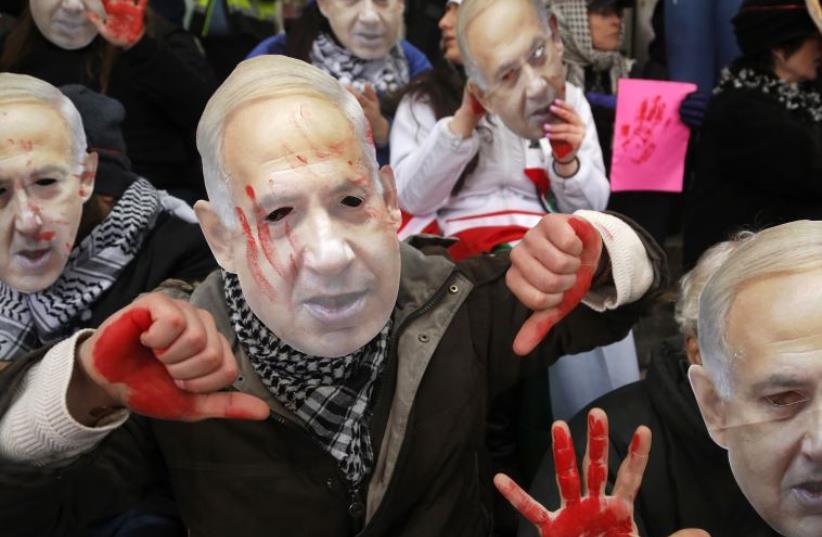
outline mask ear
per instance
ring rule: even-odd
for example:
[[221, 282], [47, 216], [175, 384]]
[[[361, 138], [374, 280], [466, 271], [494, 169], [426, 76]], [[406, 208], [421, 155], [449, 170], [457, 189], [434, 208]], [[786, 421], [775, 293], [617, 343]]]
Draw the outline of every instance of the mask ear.
[[316, 3], [322, 15], [327, 19], [329, 18], [328, 9], [329, 11], [329, 0], [317, 0]]
[[381, 168], [379, 172], [379, 178], [383, 193], [383, 200], [391, 222], [395, 229], [398, 231], [402, 221], [401, 211], [398, 202], [398, 198], [394, 176], [392, 168], [387, 165]]
[[86, 155], [83, 164], [83, 171], [80, 177], [80, 188], [79, 193], [84, 203], [90, 198], [93, 193], [96, 177], [96, 173], [100, 156], [95, 152], [91, 152]]
[[703, 418], [709, 433], [714, 442], [722, 448], [727, 449], [724, 432], [726, 428], [725, 405], [725, 400], [721, 397], [707, 371], [702, 365], [692, 365], [688, 370], [688, 377]]
[[468, 91], [476, 98], [486, 111], [494, 113], [488, 94], [479, 87], [472, 79], [467, 82]]
[[227, 272], [236, 273], [235, 267], [234, 250], [234, 232], [224, 225], [222, 221], [209, 201], [199, 200], [194, 204], [194, 210], [205, 238], [218, 264]]

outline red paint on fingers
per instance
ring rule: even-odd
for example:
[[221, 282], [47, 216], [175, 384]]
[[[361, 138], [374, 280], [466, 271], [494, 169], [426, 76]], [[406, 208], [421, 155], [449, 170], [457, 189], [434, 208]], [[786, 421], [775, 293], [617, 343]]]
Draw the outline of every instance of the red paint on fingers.
[[550, 139], [549, 141], [551, 145], [554, 154], [556, 158], [560, 160], [564, 160], [573, 150], [573, 146], [569, 143], [565, 141], [560, 140], [556, 140]]
[[589, 494], [596, 496], [601, 495], [603, 485], [605, 484], [607, 476], [607, 453], [606, 453], [608, 441], [607, 436], [607, 429], [604, 420], [593, 415], [588, 415], [588, 454], [587, 485]]
[[152, 350], [142, 345], [139, 338], [152, 324], [151, 313], [146, 309], [136, 308], [128, 311], [104, 329], [93, 349], [93, 357], [94, 365], [98, 372], [112, 384], [124, 384], [127, 389], [127, 403], [130, 408], [141, 414], [161, 419], [177, 419], [195, 416], [195, 399], [193, 395], [182, 391], [177, 387], [165, 368], [155, 357]]
[[567, 504], [573, 504], [579, 502], [581, 496], [579, 475], [576, 463], [576, 457], [572, 441], [567, 431], [561, 427], [554, 427], [552, 430], [553, 442], [552, 446], [555, 465], [557, 473], [557, 481], [561, 496]]
[[106, 26], [111, 36], [118, 41], [130, 44], [135, 43], [143, 33], [146, 3], [144, 0], [141, 0], [136, 4], [129, 0], [114, 2], [107, 0], [103, 2], [106, 13]]

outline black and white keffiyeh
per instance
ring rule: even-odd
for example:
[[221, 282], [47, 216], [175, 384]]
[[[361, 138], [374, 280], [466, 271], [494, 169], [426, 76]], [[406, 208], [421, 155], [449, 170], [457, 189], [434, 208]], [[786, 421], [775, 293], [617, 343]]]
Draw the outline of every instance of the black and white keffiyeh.
[[589, 24], [587, 0], [555, 0], [551, 6], [551, 11], [556, 15], [560, 34], [564, 47], [563, 60], [567, 68], [567, 80], [582, 89], [586, 89], [585, 76], [585, 70], [589, 65], [597, 72], [609, 72], [613, 91], [616, 91], [618, 79], [628, 77], [634, 62], [626, 57], [618, 51], [612, 52], [604, 52], [594, 48]]
[[152, 230], [163, 207], [162, 194], [144, 179], [138, 179], [128, 188], [103, 222], [94, 228], [70, 254], [63, 272], [50, 287], [42, 291], [27, 294], [16, 290], [0, 281], [0, 360], [12, 360], [31, 350], [66, 337], [76, 330], [77, 323], [90, 317], [90, 310], [101, 295], [111, 287], [124, 267], [129, 264], [141, 247], [146, 234]]
[[309, 356], [290, 347], [269, 330], [251, 310], [246, 302], [236, 274], [223, 272], [225, 295], [233, 327], [257, 374], [276, 399], [296, 415], [316, 438], [325, 451], [336, 459], [343, 473], [352, 484], [357, 485], [373, 470], [374, 457], [369, 428], [369, 421], [373, 410], [372, 397], [375, 386], [382, 372], [387, 350], [391, 322], [369, 343], [354, 353], [341, 357], [325, 357]]
[[725, 68], [722, 73], [719, 83], [713, 94], [718, 95], [730, 89], [751, 89], [773, 97], [779, 101], [787, 110], [798, 113], [806, 113], [813, 123], [822, 122], [822, 96], [818, 92], [806, 89], [800, 85], [786, 82], [773, 75], [750, 68], [731, 69]]
[[359, 91], [363, 91], [365, 84], [370, 83], [378, 93], [395, 92], [407, 84], [410, 79], [409, 63], [402, 48], [398, 43], [391, 49], [386, 57], [374, 60], [364, 60], [353, 55], [350, 51], [339, 45], [328, 34], [322, 33], [314, 41], [310, 54], [311, 63], [332, 76], [344, 85], [351, 85]]

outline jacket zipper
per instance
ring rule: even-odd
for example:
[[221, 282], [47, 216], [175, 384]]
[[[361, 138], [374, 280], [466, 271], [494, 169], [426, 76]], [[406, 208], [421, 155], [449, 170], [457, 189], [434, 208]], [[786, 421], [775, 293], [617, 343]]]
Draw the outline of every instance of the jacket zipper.
[[[444, 282], [430, 298], [419, 308], [407, 316], [400, 324], [390, 340], [390, 353], [396, 353], [399, 336], [402, 333], [406, 326], [429, 311], [442, 300], [448, 290], [450, 282], [454, 279], [454, 275], [457, 271], [453, 269]], [[369, 526], [373, 527], [373, 523], [384, 509], [382, 508], [387, 502], [389, 492], [393, 492], [397, 486], [386, 488], [386, 493], [383, 497], [382, 502], [369, 523], [365, 525], [362, 530], [357, 533], [357, 537], [366, 537]], [[400, 467], [401, 459], [405, 453], [404, 447], [405, 443], [405, 439], [403, 439], [403, 446], [401, 444], [395, 469]], [[414, 402], [409, 411], [408, 422], [410, 423], [415, 407]]]

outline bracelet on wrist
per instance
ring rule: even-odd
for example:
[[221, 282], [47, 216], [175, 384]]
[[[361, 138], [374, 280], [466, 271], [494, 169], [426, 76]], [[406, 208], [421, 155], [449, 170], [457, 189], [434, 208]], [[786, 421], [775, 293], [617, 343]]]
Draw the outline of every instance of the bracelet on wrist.
[[[563, 162], [558, 160], [554, 159], [552, 163], [552, 168], [555, 174], [559, 177], [565, 179], [570, 178], [576, 175], [580, 168], [580, 161], [576, 155], [572, 160]], [[568, 165], [574, 163], [575, 161], [577, 165], [575, 170], [572, 174], [566, 175], [559, 172], [557, 168], [557, 164]]]

